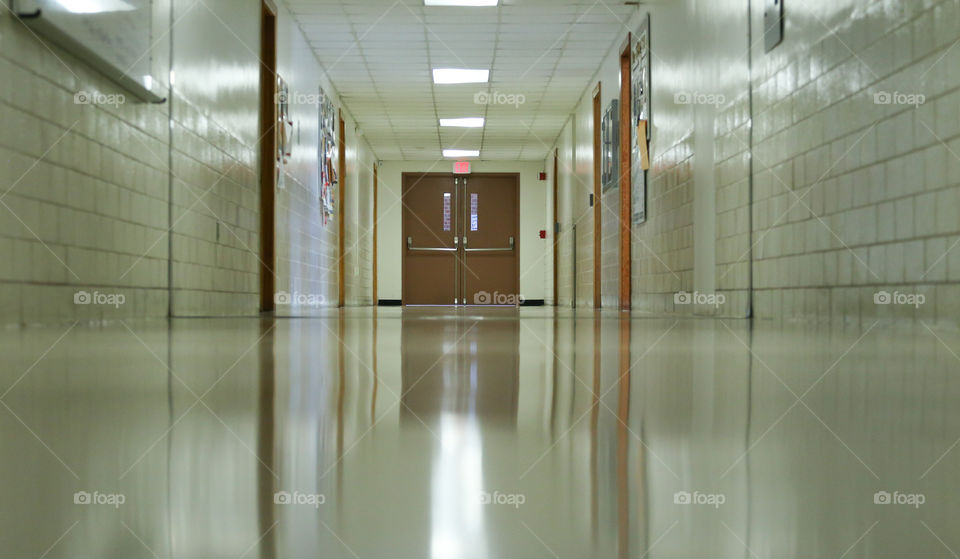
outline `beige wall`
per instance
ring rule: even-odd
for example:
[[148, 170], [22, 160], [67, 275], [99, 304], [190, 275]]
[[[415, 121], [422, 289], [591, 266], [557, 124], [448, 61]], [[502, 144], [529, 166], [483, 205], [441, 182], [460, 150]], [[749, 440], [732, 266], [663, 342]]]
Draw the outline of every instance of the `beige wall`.
[[[757, 317], [837, 317], [870, 319], [887, 316], [909, 316], [953, 322], [959, 293], [960, 251], [949, 250], [960, 237], [960, 127], [957, 109], [960, 104], [960, 51], [948, 48], [960, 38], [957, 2], [815, 1], [787, 5], [786, 42], [767, 55], [762, 49], [762, 9], [753, 1], [753, 51], [748, 57], [748, 0], [707, 2], [685, 1], [652, 5], [653, 98], [652, 165], [647, 195], [648, 220], [633, 231], [633, 309], [658, 313], [748, 315], [751, 267]], [[561, 166], [560, 216], [580, 216], [581, 201], [574, 189], [591, 185], [588, 172], [589, 95], [587, 91], [556, 143], [562, 155], [573, 143], [576, 165]], [[602, 288], [605, 307], [616, 305], [616, 236], [604, 219]], [[617, 94], [617, 53], [611, 50], [588, 89], [602, 81], [604, 105]], [[880, 290], [925, 294], [927, 303], [919, 309], [902, 305], [875, 305], [872, 296]], [[676, 305], [673, 297], [679, 290], [723, 294], [727, 301], [719, 308]], [[881, 92], [925, 94], [927, 103], [917, 106], [875, 104], [874, 95]], [[591, 281], [589, 262], [581, 262], [577, 304], [589, 303], [586, 290]], [[570, 305], [568, 265], [560, 267], [560, 303]], [[714, 96], [719, 102], [692, 104], [678, 102], [677, 94]], [[592, 248], [592, 227], [577, 227], [577, 247]], [[615, 196], [604, 196], [604, 218], [615, 216]], [[569, 221], [561, 234], [561, 263], [570, 252], [563, 240]], [[636, 26], [640, 8], [622, 33]]]
[[[756, 264], [757, 309], [760, 316], [786, 316], [829, 313], [870, 319], [887, 316], [910, 316], [956, 323], [960, 288], [960, 250], [949, 250], [960, 238], [960, 71], [960, 50], [952, 48], [960, 37], [960, 8], [954, 0], [934, 2], [818, 2], [798, 11], [782, 48], [766, 57], [755, 55], [754, 74]], [[873, 294], [879, 290], [924, 293], [928, 302], [917, 310], [905, 305], [874, 305]], [[881, 92], [921, 93], [927, 100], [921, 105], [874, 104], [874, 95]], [[819, 14], [833, 33], [826, 33], [815, 17]]]
[[[177, 25], [154, 46], [155, 76], [167, 82], [171, 44], [175, 82], [166, 105], [144, 105], [62, 49], [45, 46], [5, 11], [0, 16], [0, 115], [5, 124], [0, 144], [2, 182], [10, 189], [0, 201], [0, 259], [12, 263], [0, 270], [0, 308], [3, 323], [166, 315], [169, 305], [175, 315], [251, 315], [258, 311], [259, 196], [258, 175], [259, 1], [213, 0], [198, 10], [193, 2], [176, 0], [172, 12]], [[317, 178], [317, 106], [308, 103], [291, 107], [297, 130], [285, 188], [277, 194], [277, 289], [312, 294], [336, 302], [336, 222], [321, 226]], [[294, 93], [315, 94], [322, 83], [327, 92], [336, 96], [293, 20], [282, 10], [279, 17], [278, 66]], [[357, 241], [356, 227], [370, 211], [373, 152], [353, 133], [353, 124], [348, 112], [348, 237]], [[358, 243], [356, 274], [347, 273], [350, 301], [365, 302], [361, 292], [372, 287], [370, 243]], [[75, 305], [72, 298], [78, 290], [124, 295], [123, 306]], [[116, 106], [74, 104], [75, 92], [126, 93], [126, 103]], [[157, 29], [165, 30], [170, 20], [170, 3], [158, 0], [155, 4]], [[172, 285], [168, 280], [168, 261], [172, 262]]]
[[[547, 248], [549, 240], [539, 239], [539, 231], [546, 228], [547, 186], [549, 182], [539, 181], [538, 175], [544, 169], [541, 161], [472, 161], [472, 171], [476, 173], [491, 172], [520, 173], [520, 234], [522, 238], [520, 245], [520, 292], [527, 300], [544, 299], [547, 268], [552, 265]], [[434, 161], [383, 161], [379, 169], [378, 232], [378, 299], [402, 299], [401, 258], [403, 247], [401, 232], [402, 225], [401, 182], [403, 172], [451, 172], [453, 160]]]

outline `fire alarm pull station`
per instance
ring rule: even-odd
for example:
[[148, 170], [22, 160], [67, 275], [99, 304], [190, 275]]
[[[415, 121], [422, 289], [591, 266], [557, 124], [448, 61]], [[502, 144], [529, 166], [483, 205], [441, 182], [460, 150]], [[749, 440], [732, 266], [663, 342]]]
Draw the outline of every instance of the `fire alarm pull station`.
[[470, 161], [458, 161], [454, 162], [453, 169], [454, 174], [471, 174]]

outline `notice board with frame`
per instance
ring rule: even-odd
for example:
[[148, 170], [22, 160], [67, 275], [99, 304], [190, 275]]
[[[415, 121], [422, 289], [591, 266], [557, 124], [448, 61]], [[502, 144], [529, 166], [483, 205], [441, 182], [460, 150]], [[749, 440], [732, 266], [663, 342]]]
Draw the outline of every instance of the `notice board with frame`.
[[651, 86], [650, 15], [648, 12], [635, 33], [631, 50], [631, 102], [631, 180], [632, 224], [637, 225], [646, 221], [646, 197], [649, 162], [648, 148], [651, 131], [651, 101], [650, 96]]
[[[103, 0], [82, 2], [77, 0], [14, 0], [11, 9], [20, 21], [37, 33], [94, 67], [112, 81], [143, 101], [161, 104], [166, 99], [155, 91], [166, 79], [159, 79], [154, 65], [153, 50], [156, 46], [154, 39], [156, 32], [154, 0]], [[80, 98], [79, 103], [88, 102]]]

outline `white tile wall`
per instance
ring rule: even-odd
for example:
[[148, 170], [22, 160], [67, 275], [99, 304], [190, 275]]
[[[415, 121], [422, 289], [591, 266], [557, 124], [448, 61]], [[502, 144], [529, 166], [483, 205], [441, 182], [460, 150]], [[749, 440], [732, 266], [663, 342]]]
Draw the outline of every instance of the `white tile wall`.
[[[901, 316], [956, 324], [955, 301], [960, 268], [960, 77], [960, 9], [958, 0], [874, 0], [811, 1], [787, 6], [787, 41], [767, 55], [758, 42], [752, 50], [753, 107], [748, 93], [747, 0], [724, 0], [711, 4], [687, 1], [651, 6], [653, 30], [653, 167], [648, 195], [648, 221], [635, 230], [633, 246], [633, 308], [661, 313], [702, 312], [672, 305], [675, 290], [693, 291], [709, 285], [727, 298], [717, 315], [745, 316], [749, 309], [750, 259], [753, 245], [754, 313], [760, 317], [839, 317], [865, 320]], [[711, 212], [717, 230], [708, 254], [712, 273], [700, 269], [694, 243], [696, 223], [710, 221], [696, 212]], [[676, 92], [719, 93], [724, 98], [715, 108], [687, 107], [673, 102]], [[926, 303], [920, 307], [873, 304], [875, 292], [925, 295]], [[604, 306], [617, 302], [610, 276], [618, 270], [604, 238]], [[875, 94], [923, 95], [923, 104], [877, 104]], [[713, 201], [694, 205], [695, 185], [712, 182]], [[713, 146], [712, 165], [698, 167], [697, 146]], [[753, 39], [760, 39], [762, 11], [754, 9]], [[751, 157], [753, 165], [752, 217], [750, 185]], [[583, 99], [577, 114], [589, 103]], [[603, 83], [615, 87], [615, 78]]]
[[[176, 88], [168, 104], [146, 105], [129, 97], [121, 106], [74, 104], [74, 94], [80, 90], [121, 94], [111, 82], [58, 47], [44, 45], [5, 11], [0, 16], [0, 152], [5, 164], [0, 167], [0, 277], [0, 323], [166, 316], [169, 304], [176, 315], [249, 315], [258, 313], [259, 194], [258, 169], [259, 3], [251, 0], [210, 0], [190, 17], [183, 18], [155, 45], [156, 76], [168, 75], [167, 62], [172, 40]], [[277, 289], [317, 294], [336, 302], [336, 223], [321, 224], [316, 182], [316, 106], [298, 106], [293, 109], [299, 130], [287, 178], [288, 188], [277, 194]], [[313, 95], [322, 82], [329, 93], [336, 95], [292, 19], [281, 9], [278, 63], [281, 75], [292, 85]], [[75, 292], [124, 295], [122, 306], [73, 304]], [[371, 285], [370, 247], [362, 250], [359, 283]], [[157, 1], [155, 18], [165, 30], [170, 5], [167, 1]], [[351, 137], [352, 149], [371, 162], [375, 157], [359, 138]], [[355, 228], [373, 200], [361, 197], [351, 222]], [[355, 172], [359, 192], [370, 192], [371, 175]], [[172, 203], [173, 253], [168, 254], [169, 207]], [[177, 14], [195, 6], [177, 2]], [[168, 284], [168, 260], [172, 260], [172, 284]]]
[[[30, 323], [49, 320], [97, 319], [136, 314], [165, 315], [167, 306], [166, 274], [167, 243], [154, 241], [165, 238], [167, 198], [166, 157], [168, 106], [145, 105], [127, 96], [123, 105], [76, 104], [74, 96], [79, 90], [110, 95], [124, 92], [59, 48], [49, 49], [6, 10], [0, 16], [0, 139], [0, 236], [0, 323]], [[74, 295], [80, 291], [124, 296], [123, 306], [74, 305]], [[159, 67], [164, 68], [165, 58], [157, 56]]]
[[[960, 38], [960, 8], [955, 0], [932, 2], [859, 2], [855, 9], [843, 5], [824, 15], [825, 33], [800, 31], [798, 40], [788, 42], [769, 56], [754, 55], [755, 122], [755, 218], [757, 313], [764, 317], [842, 316], [866, 320], [900, 316], [956, 323], [956, 315], [945, 312], [951, 303], [940, 298], [954, 292], [957, 274], [950, 275], [950, 262], [957, 257], [949, 250], [960, 234], [960, 145], [960, 73], [960, 54], [951, 48]], [[879, 291], [926, 295], [926, 303], [918, 308], [902, 305], [876, 305], [873, 296]], [[923, 104], [905, 104], [905, 95], [923, 95]], [[877, 96], [897, 97], [892, 104], [877, 103]]]

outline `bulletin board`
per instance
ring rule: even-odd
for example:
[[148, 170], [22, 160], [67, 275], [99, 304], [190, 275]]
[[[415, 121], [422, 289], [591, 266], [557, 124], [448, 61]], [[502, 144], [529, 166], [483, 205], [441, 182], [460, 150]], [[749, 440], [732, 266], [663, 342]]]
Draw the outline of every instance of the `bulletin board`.
[[293, 123], [290, 113], [289, 85], [277, 74], [277, 99], [277, 120], [275, 131], [277, 137], [276, 172], [276, 183], [278, 190], [286, 189], [286, 168], [292, 155]]
[[619, 187], [619, 129], [618, 125], [619, 117], [618, 100], [614, 99], [609, 104], [602, 117], [601, 130], [601, 183], [603, 194]]
[[335, 210], [336, 190], [338, 186], [338, 179], [336, 164], [338, 160], [337, 129], [337, 116], [336, 109], [331, 98], [320, 87], [319, 94], [319, 131], [318, 154], [320, 202], [323, 224], [327, 224], [333, 216]]
[[144, 101], [158, 103], [166, 100], [152, 90], [160, 82], [155, 75], [152, 56], [154, 0], [100, 0], [96, 1], [34, 0], [15, 0], [12, 10], [22, 22], [38, 34], [58, 45], [102, 72], [105, 76]]
[[649, 146], [651, 130], [651, 102], [650, 95], [651, 89], [650, 14], [647, 14], [636, 33], [631, 48], [631, 98], [632, 102], [631, 113], [632, 118], [631, 145], [631, 179], [632, 223], [636, 225], [646, 222], [646, 200], [648, 173], [650, 166]]

